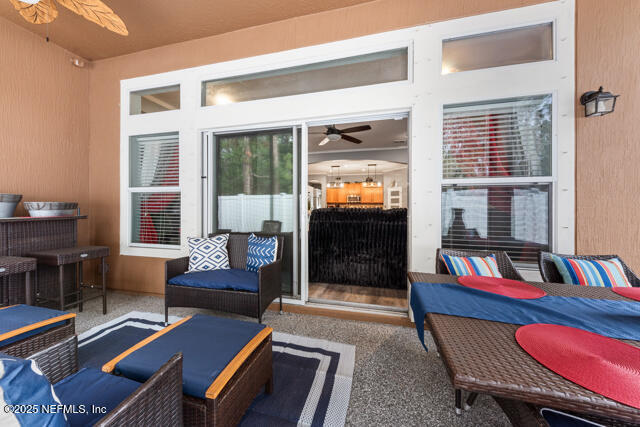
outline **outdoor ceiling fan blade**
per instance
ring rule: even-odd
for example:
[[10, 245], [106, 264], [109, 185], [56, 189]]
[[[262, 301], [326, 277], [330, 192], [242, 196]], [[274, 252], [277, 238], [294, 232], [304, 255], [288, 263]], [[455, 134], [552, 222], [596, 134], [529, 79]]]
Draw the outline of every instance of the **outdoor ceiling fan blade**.
[[128, 31], [122, 19], [112, 11], [109, 7], [99, 0], [56, 0], [62, 5], [75, 13], [96, 24], [120, 35], [128, 35]]
[[358, 139], [348, 135], [343, 134], [341, 135], [342, 139], [343, 139], [350, 142], [358, 144], [362, 143], [362, 140]]
[[326, 137], [317, 145], [322, 146], [329, 142], [331, 140], [327, 137]]
[[364, 131], [372, 129], [371, 128], [371, 126], [367, 125], [361, 125], [363, 126], [358, 126], [344, 129], [340, 130], [340, 133], [351, 133]]
[[35, 4], [31, 4], [15, 0], [10, 0], [16, 10], [18, 10], [21, 16], [27, 21], [34, 24], [43, 24], [52, 22], [58, 15], [58, 12], [53, 0], [41, 0]]

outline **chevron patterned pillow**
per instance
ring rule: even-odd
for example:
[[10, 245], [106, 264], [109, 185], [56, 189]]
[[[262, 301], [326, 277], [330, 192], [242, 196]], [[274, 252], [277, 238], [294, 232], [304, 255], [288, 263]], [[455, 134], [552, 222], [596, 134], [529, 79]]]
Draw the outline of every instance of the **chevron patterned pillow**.
[[227, 243], [229, 238], [229, 234], [222, 234], [209, 238], [188, 238], [189, 254], [189, 272], [199, 271], [222, 270], [230, 269], [229, 259], [227, 249]]
[[269, 264], [276, 260], [277, 252], [277, 237], [259, 237], [252, 233], [248, 238], [248, 244], [247, 265], [246, 270], [250, 271], [257, 272], [261, 266]]

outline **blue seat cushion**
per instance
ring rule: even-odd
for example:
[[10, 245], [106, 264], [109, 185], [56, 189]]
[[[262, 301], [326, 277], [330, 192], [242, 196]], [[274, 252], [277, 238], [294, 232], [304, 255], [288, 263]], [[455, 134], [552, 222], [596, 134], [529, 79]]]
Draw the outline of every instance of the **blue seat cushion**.
[[0, 348], [5, 346], [56, 327], [64, 325], [70, 318], [75, 317], [75, 314], [41, 307], [22, 305], [16, 305], [0, 309]]
[[[67, 417], [70, 424], [79, 426], [92, 425], [115, 408], [142, 384], [129, 379], [105, 373], [93, 368], [85, 368], [65, 378], [54, 385], [55, 392], [63, 405], [84, 405], [85, 413], [67, 413]], [[92, 404], [95, 407], [105, 407], [105, 413], [91, 413]]]
[[175, 277], [169, 280], [169, 284], [181, 286], [194, 287], [212, 289], [219, 289], [236, 290], [254, 292], [258, 292], [258, 273], [239, 269], [229, 269], [186, 273]]

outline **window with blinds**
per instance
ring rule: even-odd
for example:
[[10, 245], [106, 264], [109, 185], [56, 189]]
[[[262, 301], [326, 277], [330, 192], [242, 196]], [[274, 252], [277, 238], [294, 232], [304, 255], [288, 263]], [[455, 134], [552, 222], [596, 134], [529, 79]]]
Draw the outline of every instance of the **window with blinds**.
[[444, 109], [443, 132], [443, 178], [453, 178], [537, 177], [551, 175], [551, 119], [552, 95], [542, 96], [499, 101], [493, 104], [472, 104], [448, 106]]
[[514, 261], [520, 263], [536, 263], [539, 250], [549, 250], [551, 239], [550, 213], [551, 209], [552, 161], [552, 95], [544, 95], [479, 103], [445, 106], [443, 121], [442, 243], [443, 248], [472, 249], [507, 251]]
[[181, 196], [179, 185], [179, 139], [178, 132], [161, 134], [130, 137], [129, 176], [129, 188], [131, 200], [131, 243], [147, 245], [178, 246], [180, 242]]

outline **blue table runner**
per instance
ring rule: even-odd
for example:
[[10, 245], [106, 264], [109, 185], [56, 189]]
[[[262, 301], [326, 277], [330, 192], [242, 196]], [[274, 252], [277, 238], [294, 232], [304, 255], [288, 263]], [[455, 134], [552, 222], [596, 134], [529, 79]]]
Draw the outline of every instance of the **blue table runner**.
[[412, 284], [411, 295], [411, 305], [414, 315], [417, 332], [423, 347], [427, 350], [424, 340], [424, 316], [428, 313], [434, 313], [479, 319], [521, 325], [540, 323], [556, 324], [578, 328], [613, 338], [622, 339], [640, 340], [640, 303], [631, 301], [592, 299], [575, 297], [547, 296], [536, 299], [516, 299], [454, 284], [442, 283], [425, 283], [417, 282]]

